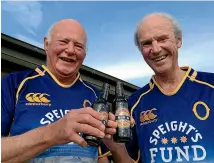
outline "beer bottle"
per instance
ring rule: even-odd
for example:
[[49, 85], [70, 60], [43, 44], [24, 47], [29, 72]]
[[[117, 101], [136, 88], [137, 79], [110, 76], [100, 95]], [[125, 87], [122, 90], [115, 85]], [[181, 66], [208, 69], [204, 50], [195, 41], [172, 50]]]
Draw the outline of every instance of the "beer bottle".
[[[108, 98], [109, 91], [110, 87], [110, 85], [106, 83], [104, 83], [101, 91], [99, 96], [92, 105], [92, 108], [97, 111], [101, 113], [102, 113], [103, 117], [103, 118], [102, 122], [105, 126], [108, 119], [109, 107], [107, 102]], [[94, 146], [98, 147], [100, 144], [101, 139], [94, 136], [89, 135], [85, 134], [83, 134], [83, 137], [88, 144], [90, 146]]]
[[123, 83], [119, 81], [118, 80], [116, 87], [116, 91], [115, 89], [116, 95], [114, 101], [115, 116], [116, 120], [116, 121], [118, 125], [116, 132], [116, 133], [114, 136], [114, 140], [119, 143], [124, 143], [129, 141], [131, 137], [130, 114], [128, 108], [128, 102], [125, 97], [123, 87]]

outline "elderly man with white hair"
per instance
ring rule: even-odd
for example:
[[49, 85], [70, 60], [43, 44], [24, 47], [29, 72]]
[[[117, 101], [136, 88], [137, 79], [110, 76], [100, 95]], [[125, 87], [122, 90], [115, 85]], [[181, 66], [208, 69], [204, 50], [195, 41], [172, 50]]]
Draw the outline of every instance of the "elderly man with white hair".
[[148, 84], [143, 87], [129, 97], [129, 105], [134, 124], [132, 129], [133, 133], [132, 140], [126, 144], [126, 146], [116, 143], [111, 139], [104, 142], [110, 150], [115, 163], [128, 163], [139, 162], [143, 163], [186, 162], [214, 163], [214, 129], [211, 124], [214, 124], [214, 73], [199, 72], [189, 67], [180, 67], [178, 63], [178, 50], [182, 44], [182, 32], [180, 27], [176, 20], [169, 15], [164, 13], [154, 13], [146, 16], [138, 25], [135, 35], [135, 42], [138, 48], [141, 52], [145, 61], [155, 73]]
[[[101, 123], [102, 117], [101, 113], [97, 112], [90, 107], [98, 95], [98, 91], [93, 86], [82, 80], [80, 75], [79, 70], [86, 56], [86, 45], [87, 37], [84, 29], [77, 20], [67, 19], [58, 22], [52, 26], [44, 40], [44, 47], [47, 57], [46, 65], [38, 66], [35, 70], [31, 70], [9, 74], [2, 79], [1, 110], [1, 124], [2, 162], [9, 163], [29, 162], [36, 163], [69, 163], [73, 162], [78, 163], [93, 163], [98, 161], [98, 147], [87, 146], [86, 141], [81, 137], [82, 133], [92, 135], [101, 138], [108, 137], [108, 131], [111, 127], [115, 130], [116, 126], [116, 122], [110, 121], [107, 123], [108, 129]], [[103, 162], [106, 158], [101, 156], [99, 163]]]

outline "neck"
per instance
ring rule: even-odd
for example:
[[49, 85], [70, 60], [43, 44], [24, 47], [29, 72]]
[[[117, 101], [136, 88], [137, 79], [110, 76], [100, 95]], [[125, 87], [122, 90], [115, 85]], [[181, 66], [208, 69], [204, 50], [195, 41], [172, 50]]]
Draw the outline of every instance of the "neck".
[[165, 73], [156, 74], [155, 77], [155, 79], [157, 82], [161, 87], [164, 91], [169, 92], [169, 93], [174, 91], [180, 83], [185, 75], [186, 72], [182, 70], [178, 67], [176, 68], [171, 70]]
[[66, 75], [61, 74], [56, 71], [49, 66], [47, 65], [48, 70], [51, 72], [51, 73], [61, 84], [66, 85], [71, 85], [75, 80], [78, 75], [78, 73], [74, 73], [74, 74], [68, 76]]
[[78, 74], [76, 74], [72, 76], [55, 76], [60, 83], [64, 85], [71, 85], [75, 80]]

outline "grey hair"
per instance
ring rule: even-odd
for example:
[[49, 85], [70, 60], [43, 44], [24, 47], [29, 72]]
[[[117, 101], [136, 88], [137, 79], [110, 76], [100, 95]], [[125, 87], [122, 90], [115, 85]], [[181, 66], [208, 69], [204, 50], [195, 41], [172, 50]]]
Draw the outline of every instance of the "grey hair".
[[146, 17], [151, 16], [149, 15], [154, 15], [163, 16], [161, 17], [165, 18], [170, 21], [173, 27], [174, 32], [176, 40], [177, 39], [182, 37], [182, 30], [180, 25], [174, 17], [166, 13], [153, 13], [151, 14], [150, 14], [144, 17], [138, 24], [136, 30], [134, 34], [134, 41], [135, 45], [139, 48], [137, 49], [140, 49], [140, 44], [138, 36], [139, 29]]
[[46, 37], [48, 41], [51, 41], [51, 33], [53, 28], [55, 24], [56, 23], [52, 24], [49, 28], [47, 32]]

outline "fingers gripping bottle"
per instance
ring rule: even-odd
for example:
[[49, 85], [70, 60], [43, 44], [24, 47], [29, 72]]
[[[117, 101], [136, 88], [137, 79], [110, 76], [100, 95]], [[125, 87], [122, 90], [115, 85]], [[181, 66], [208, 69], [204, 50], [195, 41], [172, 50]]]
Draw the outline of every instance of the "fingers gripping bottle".
[[130, 113], [128, 109], [128, 102], [125, 97], [123, 87], [123, 83], [119, 81], [118, 80], [116, 87], [116, 96], [114, 102], [115, 115], [116, 121], [118, 125], [116, 132], [116, 133], [114, 136], [114, 140], [119, 143], [124, 143], [129, 141], [131, 137], [131, 126], [130, 117]]
[[[103, 117], [103, 118], [102, 122], [105, 126], [108, 120], [109, 107], [107, 102], [109, 93], [110, 85], [106, 83], [104, 83], [101, 91], [99, 96], [92, 105], [92, 107], [94, 110], [99, 112], [102, 113]], [[91, 135], [83, 134], [83, 137], [88, 144], [90, 146], [94, 146], [98, 147], [100, 144], [101, 139]]]

